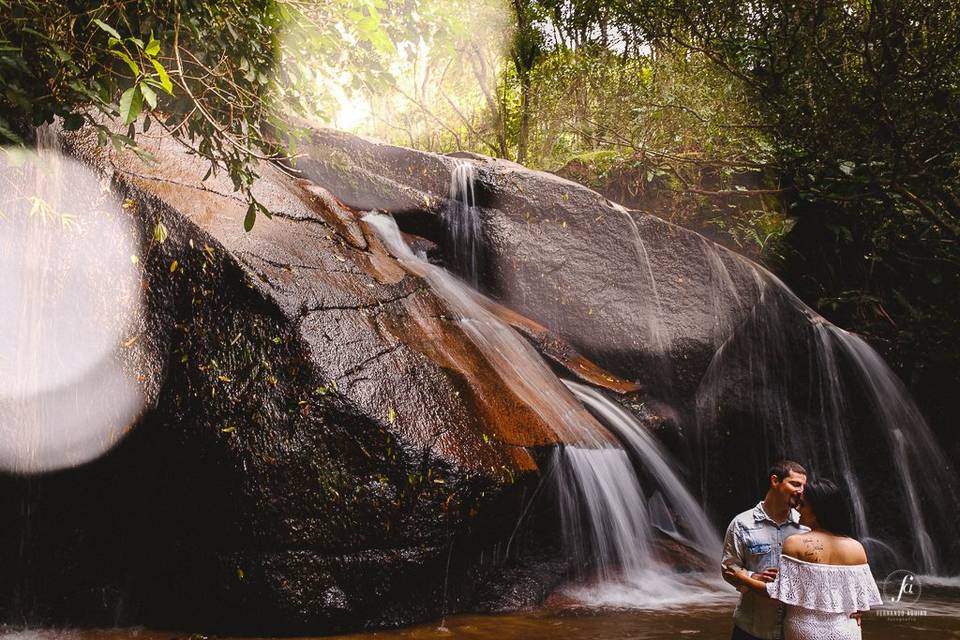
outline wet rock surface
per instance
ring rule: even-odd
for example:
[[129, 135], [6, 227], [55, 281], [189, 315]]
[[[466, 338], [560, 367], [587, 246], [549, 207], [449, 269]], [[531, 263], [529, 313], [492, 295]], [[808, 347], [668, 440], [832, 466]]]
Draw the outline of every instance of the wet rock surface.
[[141, 383], [155, 390], [150, 406], [126, 438], [106, 456], [81, 468], [40, 477], [0, 478], [4, 562], [9, 578], [0, 589], [0, 608], [6, 621], [39, 624], [116, 625], [143, 624], [223, 631], [309, 633], [409, 622], [464, 606], [479, 579], [476, 557], [513, 531], [539, 469], [530, 451], [559, 442], [557, 436], [532, 408], [513, 397], [438, 298], [388, 254], [355, 214], [316, 186], [264, 165], [254, 194], [274, 214], [246, 234], [241, 224], [246, 207], [224, 176], [201, 180], [207, 167], [169, 139], [142, 137], [139, 143], [159, 159], [155, 165], [95, 145], [95, 137], [76, 135], [66, 138], [66, 151], [102, 171], [140, 227], [145, 309], [136, 342], [153, 358]]
[[[582, 185], [505, 161], [477, 157], [475, 193], [482, 219], [481, 288], [506, 309], [527, 318], [569, 349], [634, 385], [624, 405], [632, 410], [659, 415], [659, 436], [697, 474], [701, 466], [695, 458], [697, 392], [721, 345], [744, 325], [759, 300], [761, 282], [767, 277], [752, 264], [695, 233], [639, 211], [624, 209]], [[295, 165], [302, 175], [327, 187], [348, 205], [382, 208], [393, 212], [402, 229], [430, 238], [443, 248], [444, 234], [438, 225], [448, 197], [448, 178], [456, 160], [443, 156], [413, 151], [328, 130], [318, 130], [301, 147], [308, 154]], [[386, 182], [404, 184], [404, 199], [376, 198]], [[537, 339], [537, 329], [519, 328], [549, 357], [549, 342]], [[794, 315], [788, 322], [807, 321]]]
[[[548, 173], [533, 171], [504, 160], [478, 159], [477, 199], [483, 220], [483, 269], [480, 286], [501, 304], [537, 322], [595, 362], [623, 378], [638, 382], [664, 400], [690, 399], [716, 349], [757, 301], [758, 291], [751, 265], [693, 232], [642, 212], [625, 210], [590, 189]], [[440, 240], [433, 220], [446, 204], [452, 158], [414, 151], [321, 129], [303, 147], [309, 157], [296, 162], [303, 176], [327, 187], [348, 205], [393, 211], [402, 228]], [[378, 197], [387, 184], [403, 184], [403, 198]]]
[[[786, 456], [801, 460], [818, 473], [840, 479], [868, 506], [860, 516], [870, 533], [887, 540], [886, 555], [911, 566], [932, 566], [933, 552], [919, 553], [919, 547], [955, 548], [957, 495], [937, 487], [956, 485], [956, 473], [893, 373], [870, 349], [819, 317], [762, 267], [668, 221], [670, 213], [627, 210], [582, 185], [505, 161], [473, 156], [477, 181], [474, 187], [482, 221], [480, 287], [502, 306], [529, 319], [572, 350], [638, 388], [617, 399], [648, 424], [688, 471], [688, 481], [717, 523], [724, 523], [763, 493], [762, 474], [769, 462]], [[456, 160], [319, 129], [302, 147], [309, 156], [296, 164], [302, 175], [324, 185], [344, 201], [391, 210], [401, 228], [437, 242], [437, 260], [443, 260], [442, 211], [449, 205], [447, 180]], [[402, 184], [403, 199], [381, 197], [384, 184]], [[926, 465], [920, 460], [934, 460], [935, 479], [911, 470]], [[929, 509], [909, 515], [915, 493]], [[525, 334], [547, 355], [549, 346], [529, 331]]]

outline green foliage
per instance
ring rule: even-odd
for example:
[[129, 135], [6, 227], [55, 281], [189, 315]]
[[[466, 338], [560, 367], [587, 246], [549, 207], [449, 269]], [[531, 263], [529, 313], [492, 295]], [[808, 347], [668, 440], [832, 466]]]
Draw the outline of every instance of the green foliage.
[[960, 56], [960, 6], [950, 0], [904, 0], [884, 3], [829, 0], [814, 2], [666, 0], [662, 2], [616, 3], [623, 20], [642, 30], [653, 45], [706, 55], [723, 74], [744, 87], [774, 148], [781, 179], [788, 187], [789, 214], [798, 222], [787, 238], [791, 252], [781, 269], [789, 281], [826, 314], [885, 345], [894, 363], [918, 373], [927, 368], [948, 374], [941, 378], [956, 381], [958, 351], [956, 341], [960, 304], [953, 293], [960, 284]]
[[[775, 156], [768, 135], [749, 126], [759, 117], [739, 83], [731, 81], [703, 56], [659, 52], [656, 56], [624, 57], [598, 45], [554, 51], [534, 73], [535, 126], [531, 136], [535, 162], [592, 184], [623, 203], [653, 210], [680, 223], [704, 229], [709, 224], [725, 233], [727, 240], [760, 257], [774, 256], [784, 225], [772, 229], [767, 222], [774, 217], [784, 218], [778, 196]], [[574, 165], [593, 150], [609, 151], [604, 164], [578, 172]], [[732, 212], [754, 212], [735, 222], [729, 219]]]
[[[360, 131], [401, 144], [434, 151], [474, 150], [553, 170], [600, 189], [626, 204], [649, 208], [680, 223], [701, 228], [759, 258], [780, 256], [780, 240], [791, 224], [779, 199], [778, 169], [770, 135], [752, 125], [761, 118], [743, 85], [704, 55], [677, 50], [645, 48], [637, 30], [616, 22], [616, 15], [605, 3], [483, 0], [468, 7], [463, 1], [420, 0], [403, 6], [415, 8], [414, 29], [423, 33], [424, 51], [406, 50], [392, 82], [383, 93], [370, 92], [374, 118]], [[752, 212], [730, 220], [732, 212]]]
[[[50, 0], [0, 1], [0, 142], [21, 144], [31, 139], [34, 127], [61, 117], [64, 128], [97, 127], [101, 142], [138, 151], [136, 136], [156, 123], [211, 163], [211, 171], [225, 170], [251, 203], [245, 226], [251, 228], [258, 213], [268, 213], [253, 197], [250, 187], [256, 176], [253, 159], [277, 159], [286, 153], [276, 143], [292, 132], [287, 124], [289, 113], [305, 115], [323, 111], [321, 74], [350, 73], [373, 84], [383, 72], [378, 54], [394, 48], [378, 17], [382, 0], [339, 0], [335, 2], [300, 3], [293, 0], [229, 0], [218, 2], [163, 0], [97, 2], [86, 0], [63, 3]], [[345, 54], [344, 40], [351, 43], [350, 57]], [[117, 131], [112, 122], [121, 122], [127, 129]]]

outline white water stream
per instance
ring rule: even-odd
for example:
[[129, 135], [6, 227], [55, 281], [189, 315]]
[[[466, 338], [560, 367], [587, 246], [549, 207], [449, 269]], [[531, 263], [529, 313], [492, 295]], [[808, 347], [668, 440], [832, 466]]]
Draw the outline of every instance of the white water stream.
[[[415, 255], [404, 241], [393, 218], [372, 212], [363, 218], [390, 251], [409, 271], [426, 279], [433, 291], [447, 303], [460, 325], [515, 394], [542, 417], [568, 445], [559, 447], [554, 458], [565, 544], [577, 567], [583, 570], [582, 578], [564, 591], [586, 605], [652, 607], [730, 597], [720, 589], [719, 578], [680, 573], [660, 559], [656, 547], [657, 529], [666, 529], [666, 520], [677, 514], [670, 528], [696, 553], [718, 554], [719, 543], [709, 522], [658, 445], [642, 426], [614, 403], [583, 385], [559, 380], [533, 347], [518, 333], [486, 309], [483, 296], [441, 268]], [[660, 525], [655, 530], [647, 505], [650, 500], [641, 485], [629, 453], [615, 444], [607, 429], [616, 433], [656, 480], [657, 519]], [[604, 426], [583, 408], [587, 404]]]
[[463, 330], [517, 397], [539, 414], [564, 441], [591, 447], [609, 446], [610, 439], [606, 432], [568, 391], [532, 346], [511, 327], [487, 310], [484, 297], [441, 267], [434, 265], [415, 255], [404, 241], [394, 219], [383, 214], [369, 213], [362, 219], [371, 227], [394, 257], [412, 273], [422, 277], [429, 283], [433, 291], [445, 301]]
[[[851, 500], [857, 535], [867, 546], [868, 554], [889, 567], [908, 568], [917, 573], [938, 574], [949, 568], [936, 547], [954, 544], [959, 534], [957, 478], [928, 425], [904, 386], [878, 353], [860, 337], [835, 326], [805, 305], [777, 276], [743, 260], [754, 276], [758, 301], [742, 322], [719, 347], [696, 392], [701, 461], [712, 455], [712, 444], [704, 439], [713, 431], [725, 395], [730, 390], [726, 383], [728, 358], [745, 358], [753, 378], [740, 381], [736, 392], [745, 399], [757, 430], [774, 435], [780, 447], [803, 461], [820, 477], [830, 477], [845, 484]], [[891, 485], [887, 500], [900, 507], [886, 510], [881, 521], [872, 514], [865, 497], [864, 473], [883, 469], [883, 481]], [[791, 345], [802, 344], [810, 357], [803, 380], [794, 379], [789, 366], [773, 366], [791, 359]], [[869, 408], [868, 425], [854, 434], [852, 396]], [[811, 399], [805, 409], [790, 402], [801, 383]], [[788, 334], [782, 327], [796, 326], [796, 314], [808, 319], [809, 324]], [[869, 460], [860, 455], [855, 463], [853, 454], [867, 445], [877, 453]], [[908, 542], [890, 537], [890, 530], [906, 533]], [[933, 530], [939, 531], [940, 543], [935, 543]], [[811, 422], [805, 412], [820, 418]], [[701, 472], [708, 466], [702, 461]]]
[[479, 210], [476, 205], [475, 180], [476, 171], [472, 162], [456, 159], [452, 173], [449, 194], [449, 202], [443, 213], [449, 248], [450, 257], [453, 269], [463, 277], [475, 290], [479, 287], [479, 253], [481, 226]]

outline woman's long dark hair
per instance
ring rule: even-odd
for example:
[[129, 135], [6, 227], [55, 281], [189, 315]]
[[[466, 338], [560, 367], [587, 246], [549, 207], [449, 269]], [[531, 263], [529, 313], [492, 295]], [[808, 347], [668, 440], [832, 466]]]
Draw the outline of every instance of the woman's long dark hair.
[[836, 535], [853, 537], [854, 531], [852, 512], [852, 505], [847, 493], [841, 490], [831, 479], [813, 479], [807, 483], [803, 493], [803, 500], [808, 503], [814, 514], [820, 527]]

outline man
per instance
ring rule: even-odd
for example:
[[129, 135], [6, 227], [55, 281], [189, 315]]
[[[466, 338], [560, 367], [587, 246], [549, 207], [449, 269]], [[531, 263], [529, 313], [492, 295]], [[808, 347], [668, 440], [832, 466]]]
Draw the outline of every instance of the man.
[[771, 583], [776, 577], [783, 543], [787, 537], [809, 529], [799, 524], [799, 514], [795, 509], [799, 504], [807, 479], [807, 472], [800, 464], [786, 459], [774, 464], [766, 474], [767, 491], [763, 500], [753, 508], [740, 514], [733, 519], [726, 532], [721, 566], [724, 579], [743, 593], [734, 615], [735, 624], [731, 640], [777, 640], [781, 639], [782, 605], [776, 600], [767, 598], [746, 586], [747, 578]]

